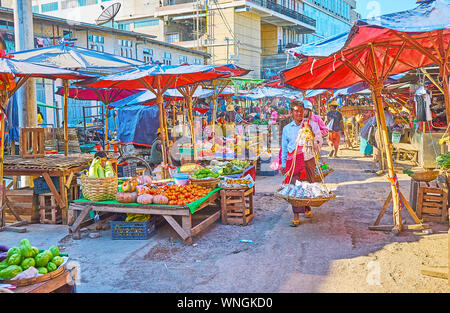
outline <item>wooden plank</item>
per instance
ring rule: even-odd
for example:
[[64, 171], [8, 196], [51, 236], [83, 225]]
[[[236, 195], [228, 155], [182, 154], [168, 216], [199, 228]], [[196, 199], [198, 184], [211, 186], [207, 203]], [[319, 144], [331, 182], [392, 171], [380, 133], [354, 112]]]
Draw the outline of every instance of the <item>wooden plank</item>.
[[423, 208], [422, 215], [427, 214], [438, 215], [440, 217], [442, 216], [442, 212], [443, 210], [439, 208], [429, 207], [424, 206]]
[[[392, 199], [392, 191], [391, 191], [388, 196], [374, 224], [374, 226], [380, 225], [379, 224], [382, 218]], [[369, 228], [370, 230], [370, 227]]]
[[74, 172], [71, 172], [68, 178], [67, 179], [66, 186], [65, 184], [66, 189], [69, 189], [71, 185], [73, 177], [74, 177]]
[[423, 197], [424, 200], [433, 201], [435, 201], [441, 203], [443, 202], [444, 198], [443, 196], [436, 196], [428, 194], [424, 194]]
[[441, 195], [443, 194], [443, 190], [442, 189], [432, 188], [426, 188], [424, 187], [422, 188], [424, 193], [431, 194]]
[[87, 216], [91, 210], [91, 207], [85, 207], [73, 224], [73, 225], [69, 227], [69, 233], [74, 233], [79, 232], [79, 229], [80, 225], [84, 220]]
[[[124, 213], [150, 214], [159, 215], [169, 215], [186, 216], [190, 214], [189, 209], [176, 209], [178, 210], [172, 209], [157, 209], [149, 207], [144, 209], [139, 206], [125, 206], [120, 207], [114, 206], [116, 207], [107, 207], [91, 206], [93, 210], [101, 212]], [[69, 210], [84, 210], [86, 205], [81, 206], [70, 203]]]
[[424, 214], [423, 213], [422, 218], [423, 220], [427, 222], [431, 222], [440, 223], [441, 221], [441, 216], [436, 216]]
[[423, 267], [421, 270], [421, 274], [424, 275], [438, 278], [447, 279], [449, 278], [449, 272], [448, 267]]
[[417, 203], [416, 214], [419, 219], [421, 218], [422, 214], [423, 196], [424, 192], [423, 189], [424, 188], [419, 185], [418, 192]]
[[194, 236], [200, 232], [205, 229], [216, 221], [220, 218], [221, 213], [222, 212], [218, 211], [191, 229], [191, 236]]
[[42, 175], [52, 192], [55, 199], [60, 207], [60, 208], [64, 208], [65, 207], [65, 203], [64, 203], [53, 182], [49, 175], [49, 174], [44, 172]]
[[411, 230], [420, 230], [429, 229], [431, 225], [424, 223], [421, 224], [404, 225], [403, 224], [404, 229]]
[[191, 236], [187, 233], [185, 231], [175, 220], [172, 216], [168, 215], [163, 215], [163, 216], [166, 220], [172, 227], [180, 236], [183, 240], [187, 240], [186, 239]]

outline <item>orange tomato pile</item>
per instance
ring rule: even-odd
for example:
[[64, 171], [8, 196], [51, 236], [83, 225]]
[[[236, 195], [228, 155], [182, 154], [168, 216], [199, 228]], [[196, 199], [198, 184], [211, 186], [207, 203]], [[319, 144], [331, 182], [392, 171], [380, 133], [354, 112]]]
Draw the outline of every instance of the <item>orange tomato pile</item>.
[[166, 185], [162, 187], [157, 189], [153, 189], [155, 194], [162, 194], [169, 198], [169, 205], [185, 205], [195, 201], [206, 196], [212, 189], [211, 188], [207, 188], [200, 186], [191, 184], [186, 186], [178, 185]]

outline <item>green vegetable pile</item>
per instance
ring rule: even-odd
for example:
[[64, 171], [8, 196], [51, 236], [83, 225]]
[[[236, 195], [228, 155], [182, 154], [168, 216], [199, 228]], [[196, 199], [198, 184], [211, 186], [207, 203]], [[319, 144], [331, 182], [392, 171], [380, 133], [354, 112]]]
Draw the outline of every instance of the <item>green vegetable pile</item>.
[[201, 179], [211, 177], [215, 178], [219, 177], [219, 174], [217, 173], [215, 173], [208, 168], [204, 168], [199, 170], [198, 170], [194, 172], [193, 178], [197, 179]]
[[35, 267], [40, 274], [46, 274], [54, 271], [65, 261], [59, 254], [59, 248], [54, 245], [47, 250], [40, 252], [36, 247], [32, 247], [28, 239], [23, 239], [20, 243], [20, 247], [13, 247], [8, 250], [6, 260], [0, 263], [0, 279], [10, 280], [23, 271], [24, 271], [31, 267]]
[[223, 175], [230, 175], [242, 173], [245, 169], [249, 167], [250, 163], [248, 161], [240, 160], [233, 160], [226, 164], [221, 173]]
[[436, 160], [437, 164], [441, 169], [446, 170], [450, 169], [450, 153], [446, 153], [437, 157]]

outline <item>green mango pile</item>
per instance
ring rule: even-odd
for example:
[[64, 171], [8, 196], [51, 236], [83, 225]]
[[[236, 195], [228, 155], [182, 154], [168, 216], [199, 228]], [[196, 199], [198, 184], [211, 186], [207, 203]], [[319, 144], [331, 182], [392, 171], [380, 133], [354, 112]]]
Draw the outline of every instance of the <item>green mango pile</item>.
[[26, 270], [31, 267], [35, 267], [40, 274], [46, 274], [55, 271], [65, 260], [60, 256], [59, 249], [56, 245], [51, 246], [48, 250], [44, 250], [41, 252], [36, 247], [32, 247], [28, 239], [23, 239], [20, 243], [20, 247], [13, 247], [8, 250], [6, 260], [0, 263], [0, 279], [9, 280], [13, 278], [21, 272]]
[[198, 170], [194, 172], [193, 178], [198, 179], [207, 178], [211, 177], [215, 178], [219, 177], [219, 174], [217, 173], [215, 173], [208, 168], [204, 168], [199, 170]]

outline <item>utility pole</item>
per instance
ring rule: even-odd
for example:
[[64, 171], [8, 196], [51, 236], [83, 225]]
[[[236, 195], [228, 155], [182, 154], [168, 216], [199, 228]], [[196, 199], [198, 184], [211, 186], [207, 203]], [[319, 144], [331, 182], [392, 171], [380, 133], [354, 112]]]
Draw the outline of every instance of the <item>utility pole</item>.
[[[15, 50], [16, 51], [20, 51], [34, 49], [34, 34], [33, 27], [32, 4], [32, 0], [15, 0], [13, 9], [14, 15]], [[37, 127], [37, 112], [36, 95], [35, 82], [33, 78], [29, 78], [25, 84], [17, 91], [18, 99], [18, 109], [19, 127]]]
[[[34, 49], [34, 36], [33, 25], [32, 4], [32, 0], [15, 0], [13, 8], [14, 18], [15, 51], [20, 51]], [[37, 127], [37, 112], [36, 93], [35, 82], [33, 78], [29, 78], [21, 88], [17, 91], [18, 115], [19, 127]], [[21, 178], [21, 186], [31, 186], [31, 177], [26, 176]]]

